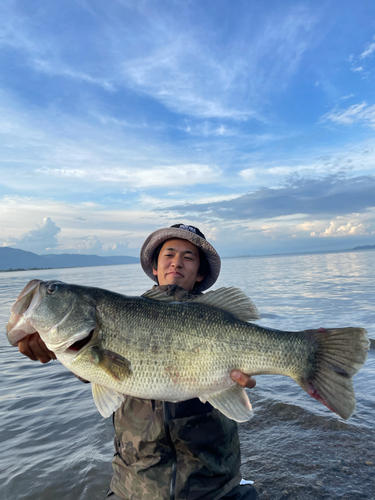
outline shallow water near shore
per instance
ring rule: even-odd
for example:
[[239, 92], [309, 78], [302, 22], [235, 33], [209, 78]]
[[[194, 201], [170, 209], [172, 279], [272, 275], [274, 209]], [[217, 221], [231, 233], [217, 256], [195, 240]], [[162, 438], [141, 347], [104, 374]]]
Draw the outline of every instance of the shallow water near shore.
[[[0, 499], [5, 500], [102, 500], [110, 482], [113, 432], [111, 419], [102, 419], [93, 402], [89, 384], [82, 384], [57, 361], [43, 365], [29, 360], [8, 344], [5, 333], [10, 307], [25, 284], [32, 279], [59, 279], [67, 282], [100, 287], [130, 295], [140, 295], [152, 285], [137, 264], [128, 265], [56, 270], [26, 271], [0, 274], [0, 323], [4, 333], [0, 338], [0, 438], [2, 445], [0, 456]], [[345, 422], [306, 394], [289, 378], [278, 376], [258, 376], [256, 389], [249, 391], [255, 416], [248, 422], [239, 425], [242, 450], [243, 478], [254, 480], [261, 499], [375, 499], [375, 350], [371, 349], [365, 366], [354, 379], [358, 407], [352, 418]], [[375, 340], [375, 251], [347, 253], [224, 259], [221, 276], [214, 288], [222, 286], [236, 286], [244, 290], [256, 303], [262, 317], [258, 324], [285, 330], [300, 330], [309, 328], [354, 326], [365, 327]]]

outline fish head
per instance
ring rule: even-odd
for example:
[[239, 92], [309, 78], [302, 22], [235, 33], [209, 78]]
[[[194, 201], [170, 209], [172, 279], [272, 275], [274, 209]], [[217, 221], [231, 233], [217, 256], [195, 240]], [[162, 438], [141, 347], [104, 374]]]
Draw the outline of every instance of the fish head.
[[9, 342], [14, 346], [27, 335], [38, 332], [44, 342], [50, 350], [56, 353], [64, 351], [75, 345], [85, 345], [82, 341], [90, 336], [97, 326], [97, 318], [96, 309], [93, 299], [87, 289], [55, 280], [50, 281], [32, 280], [24, 288], [11, 308], [11, 316], [6, 328]]

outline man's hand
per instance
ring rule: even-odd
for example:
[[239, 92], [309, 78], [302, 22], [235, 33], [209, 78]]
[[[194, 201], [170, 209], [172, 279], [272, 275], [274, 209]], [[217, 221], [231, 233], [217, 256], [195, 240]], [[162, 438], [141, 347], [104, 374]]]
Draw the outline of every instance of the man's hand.
[[38, 360], [42, 363], [48, 363], [52, 359], [56, 359], [55, 354], [51, 351], [50, 351], [42, 340], [37, 332], [27, 336], [18, 342], [18, 347], [20, 352], [34, 361]]
[[250, 389], [255, 387], [256, 383], [256, 380], [250, 376], [234, 369], [231, 373], [231, 378], [237, 383], [242, 386]]

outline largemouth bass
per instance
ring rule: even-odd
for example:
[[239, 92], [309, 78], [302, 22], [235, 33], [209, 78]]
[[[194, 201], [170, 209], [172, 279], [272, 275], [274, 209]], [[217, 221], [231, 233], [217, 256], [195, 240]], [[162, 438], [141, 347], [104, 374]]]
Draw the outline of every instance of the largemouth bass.
[[230, 418], [239, 422], [248, 420], [252, 413], [251, 405], [245, 390], [231, 379], [230, 374], [233, 368], [249, 374], [279, 374], [291, 377], [310, 395], [345, 419], [349, 418], [355, 409], [355, 398], [351, 379], [365, 362], [369, 345], [366, 330], [359, 328], [316, 329], [297, 332], [287, 332], [264, 328], [248, 322], [260, 318], [257, 309], [248, 297], [236, 288], [224, 288], [206, 293], [189, 302], [175, 302], [167, 294], [150, 291], [146, 297], [130, 297], [101, 289], [68, 284], [58, 281], [32, 280], [22, 291], [11, 309], [11, 316], [6, 328], [9, 342], [14, 346], [26, 335], [38, 332], [49, 349], [54, 352], [63, 365], [80, 377], [91, 381], [94, 400], [101, 414], [106, 418], [122, 404], [124, 394], [142, 398], [176, 402], [198, 397], [202, 402], [206, 401]]

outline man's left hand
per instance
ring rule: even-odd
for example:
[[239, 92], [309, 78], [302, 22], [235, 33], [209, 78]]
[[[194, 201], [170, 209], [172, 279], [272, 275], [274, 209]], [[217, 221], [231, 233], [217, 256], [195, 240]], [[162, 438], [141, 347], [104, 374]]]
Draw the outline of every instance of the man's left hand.
[[242, 386], [250, 389], [255, 387], [256, 383], [256, 380], [252, 377], [236, 370], [231, 371], [231, 378], [237, 383]]

